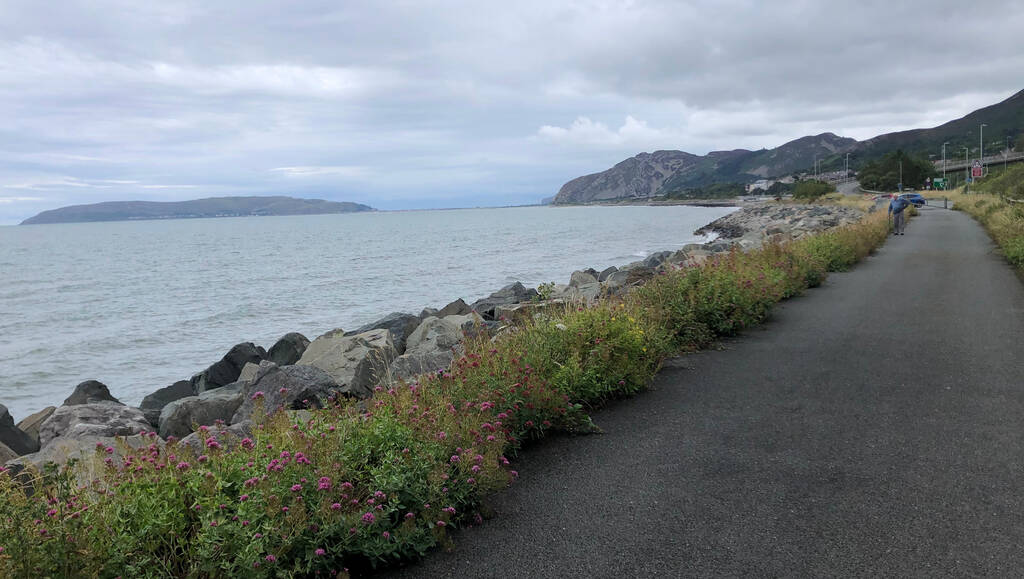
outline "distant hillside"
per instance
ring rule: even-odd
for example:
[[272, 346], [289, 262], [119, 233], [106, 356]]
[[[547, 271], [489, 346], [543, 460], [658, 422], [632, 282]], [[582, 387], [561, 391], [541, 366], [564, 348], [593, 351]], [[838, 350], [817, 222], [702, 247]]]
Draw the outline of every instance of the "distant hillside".
[[761, 178], [786, 175], [813, 165], [815, 157], [822, 159], [854, 144], [855, 140], [826, 133], [816, 136], [804, 137], [770, 150], [751, 151], [743, 149], [712, 152], [703, 157], [680, 151], [657, 151], [653, 153], [642, 153], [619, 163], [608, 170], [574, 179], [563, 185], [554, 200], [554, 204], [577, 204], [629, 198], [639, 199], [669, 195], [682, 198], [687, 191], [708, 190], [705, 186], [717, 183], [749, 183]]
[[301, 199], [283, 196], [253, 197], [221, 197], [175, 202], [122, 201], [70, 206], [43, 212], [22, 222], [21, 225], [82, 222], [193, 218], [248, 216], [294, 215], [327, 214], [372, 211], [376, 210], [370, 206], [348, 202], [335, 202], [317, 199]]
[[607, 170], [571, 180], [561, 187], [554, 200], [554, 204], [573, 204], [664, 196], [679, 198], [707, 195], [734, 189], [707, 185], [728, 183], [743, 184], [764, 178], [775, 178], [813, 170], [816, 159], [822, 172], [844, 170], [848, 152], [851, 170], [898, 149], [915, 156], [937, 160], [941, 158], [942, 143], [947, 141], [946, 158], [963, 157], [962, 147], [970, 147], [972, 158], [978, 155], [980, 124], [986, 124], [984, 135], [986, 154], [992, 154], [1004, 149], [1008, 137], [1018, 151], [1024, 149], [1024, 90], [1001, 102], [975, 111], [961, 118], [933, 128], [911, 130], [884, 134], [862, 142], [828, 133], [799, 138], [774, 149], [719, 151], [700, 156], [680, 151], [661, 151], [640, 154], [619, 163]]
[[[927, 158], [929, 154], [941, 158], [942, 143], [947, 141], [946, 152], [947, 158], [963, 157], [962, 147], [966, 146], [973, 151], [971, 157], [977, 156], [980, 137], [984, 138], [986, 154], [992, 154], [1005, 148], [1008, 136], [1011, 146], [1016, 145], [1019, 151], [1024, 142], [1017, 143], [1024, 135], [1024, 89], [1000, 103], [979, 109], [963, 117], [929, 129], [916, 129], [884, 134], [856, 144], [850, 149], [851, 155], [862, 156], [867, 160], [881, 157], [890, 152], [900, 149], [907, 153]], [[980, 134], [981, 124], [985, 124], [984, 135]]]

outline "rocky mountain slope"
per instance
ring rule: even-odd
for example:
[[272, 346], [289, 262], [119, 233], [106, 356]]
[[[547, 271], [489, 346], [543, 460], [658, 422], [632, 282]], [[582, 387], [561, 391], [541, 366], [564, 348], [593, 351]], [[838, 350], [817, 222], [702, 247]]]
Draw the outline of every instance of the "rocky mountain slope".
[[177, 202], [155, 202], [141, 201], [107, 202], [93, 204], [69, 206], [43, 212], [22, 222], [21, 225], [34, 224], [159, 219], [250, 216], [328, 214], [369, 211], [376, 210], [366, 205], [349, 202], [335, 202], [317, 199], [302, 199], [283, 196], [263, 197], [219, 197]]
[[825, 133], [820, 135], [800, 138], [774, 149], [754, 151], [739, 149], [728, 151], [714, 151], [703, 157], [680, 151], [657, 151], [653, 153], [643, 153], [619, 163], [608, 170], [574, 179], [563, 185], [555, 199], [554, 204], [574, 204], [634, 198], [639, 199], [675, 194], [709, 184], [730, 182], [747, 183], [761, 178], [785, 175], [813, 164], [814, 157], [823, 158], [851, 146], [856, 140]]
[[699, 188], [715, 183], [750, 183], [761, 178], [776, 178], [813, 169], [816, 159], [822, 172], [843, 170], [849, 152], [851, 169], [898, 149], [917, 156], [939, 156], [943, 142], [948, 142], [947, 155], [965, 146], [977, 149], [979, 142], [979, 128], [982, 123], [987, 125], [984, 133], [986, 152], [1003, 149], [1008, 137], [1012, 145], [1018, 141], [1017, 150], [1024, 148], [1024, 90], [1007, 99], [936, 127], [888, 133], [862, 142], [828, 133], [799, 138], [774, 149], [718, 151], [701, 156], [674, 150], [640, 154], [617, 164], [608, 170], [574, 179], [563, 185], [554, 200], [554, 204], [575, 204], [663, 196], [686, 197]]

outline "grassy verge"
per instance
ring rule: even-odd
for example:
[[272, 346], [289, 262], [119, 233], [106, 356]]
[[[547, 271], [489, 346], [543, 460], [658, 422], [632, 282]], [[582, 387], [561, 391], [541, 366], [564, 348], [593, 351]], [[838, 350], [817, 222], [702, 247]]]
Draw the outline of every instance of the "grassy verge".
[[845, 270], [885, 241], [889, 229], [884, 213], [876, 213], [854, 226], [840, 228], [796, 242], [722, 255], [702, 265], [665, 272], [622, 300], [606, 301], [589, 308], [574, 307], [509, 328], [499, 340], [469, 340], [465, 354], [446, 372], [424, 376], [414, 383], [380, 387], [374, 398], [363, 403], [337, 399], [329, 408], [302, 415], [278, 413], [257, 427], [252, 437], [233, 442], [216, 427], [205, 429], [202, 454], [176, 444], [154, 444], [142, 449], [99, 447], [94, 458], [103, 476], [86, 485], [76, 484], [75, 465], [28, 475], [29, 485], [0, 473], [0, 576], [199, 577], [340, 576], [418, 556], [448, 543], [447, 530], [479, 521], [481, 499], [506, 486], [517, 476], [507, 460], [525, 441], [543, 438], [548, 431], [588, 432], [594, 429], [586, 410], [645, 388], [667, 356], [696, 349], [762, 321], [776, 302], [820, 284], [829, 271]]
[[1008, 201], [996, 194], [986, 193], [965, 195], [958, 191], [950, 193], [949, 197], [954, 203], [953, 209], [966, 212], [980, 222], [1000, 248], [1007, 260], [1016, 267], [1018, 274], [1024, 276], [1024, 203], [1016, 203]]

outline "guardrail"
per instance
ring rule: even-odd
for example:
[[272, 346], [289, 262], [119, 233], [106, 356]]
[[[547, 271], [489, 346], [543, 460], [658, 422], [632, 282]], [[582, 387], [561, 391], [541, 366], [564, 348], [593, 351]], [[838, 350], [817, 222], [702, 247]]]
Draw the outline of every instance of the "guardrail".
[[[1006, 162], [1007, 163], [1024, 161], [1024, 152], [1011, 152], [1004, 155], [1003, 153], [984, 157], [982, 160], [982, 165], [994, 165]], [[953, 171], [966, 169], [975, 163], [976, 159], [971, 159], [967, 161], [951, 159], [946, 159], [944, 167], [942, 160], [932, 162], [937, 170]]]

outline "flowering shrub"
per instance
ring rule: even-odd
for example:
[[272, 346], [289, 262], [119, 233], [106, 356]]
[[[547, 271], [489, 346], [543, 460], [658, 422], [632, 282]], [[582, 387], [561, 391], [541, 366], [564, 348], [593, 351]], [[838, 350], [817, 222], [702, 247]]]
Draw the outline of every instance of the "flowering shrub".
[[[236, 441], [221, 427], [201, 428], [198, 451], [170, 440], [165, 446], [150, 432], [148, 446], [97, 447], [91, 471], [76, 465], [0, 475], [0, 576], [217, 577], [337, 576], [424, 555], [429, 549], [448, 544], [447, 530], [481, 520], [477, 509], [483, 497], [507, 486], [517, 476], [506, 456], [553, 429], [584, 433], [596, 429], [584, 410], [645, 388], [666, 356], [705, 345], [717, 336], [733, 334], [766, 318], [774, 303], [821, 282], [828, 271], [846, 268], [886, 239], [887, 223], [876, 214], [860, 224], [787, 245], [770, 244], [757, 251], [728, 253], [699, 266], [665, 272], [622, 300], [604, 302], [589, 308], [573, 307], [523, 323], [493, 342], [482, 331], [467, 339], [465, 353], [446, 371], [419, 377], [416, 381], [379, 386], [371, 400], [339, 400], [319, 411], [278, 412], [254, 427], [252, 435]], [[80, 481], [84, 472], [100, 472], [96, 479]]]

